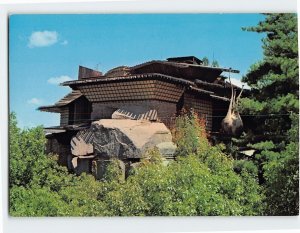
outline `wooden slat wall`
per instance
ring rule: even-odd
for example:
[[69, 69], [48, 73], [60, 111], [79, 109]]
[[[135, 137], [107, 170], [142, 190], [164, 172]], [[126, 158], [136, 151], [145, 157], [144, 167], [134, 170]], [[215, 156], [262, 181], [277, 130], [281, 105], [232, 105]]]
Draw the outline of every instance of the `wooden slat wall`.
[[91, 104], [86, 98], [82, 96], [83, 97], [81, 97], [74, 101], [74, 116], [73, 123], [75, 124], [87, 122], [90, 122], [91, 110]]
[[61, 110], [60, 117], [60, 126], [63, 126], [68, 125], [69, 121], [69, 109], [68, 107], [65, 107], [61, 108], [62, 112]]
[[209, 131], [213, 130], [212, 129], [212, 102], [209, 100], [205, 100], [204, 97], [198, 96], [193, 95], [189, 93], [185, 93], [184, 96], [184, 108], [187, 109], [193, 108], [200, 118], [202, 118], [206, 120], [206, 129]]

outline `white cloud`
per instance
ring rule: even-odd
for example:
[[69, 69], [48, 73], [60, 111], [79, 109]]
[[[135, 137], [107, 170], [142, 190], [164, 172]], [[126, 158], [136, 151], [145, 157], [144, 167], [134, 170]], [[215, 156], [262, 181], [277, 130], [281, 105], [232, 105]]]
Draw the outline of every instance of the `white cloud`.
[[61, 41], [61, 45], [67, 45], [68, 43], [67, 39], [66, 41], [65, 39], [62, 43]]
[[53, 77], [47, 80], [48, 83], [50, 84], [57, 85], [64, 82], [74, 80], [70, 77], [65, 75], [64, 75], [57, 77]]
[[29, 48], [39, 47], [43, 47], [50, 46], [58, 42], [58, 33], [55, 31], [37, 31], [35, 32], [34, 32], [30, 35], [28, 45]]
[[40, 105], [42, 102], [42, 100], [37, 98], [33, 98], [27, 101], [28, 104], [36, 105]]
[[235, 78], [231, 78], [231, 80], [232, 84], [233, 84], [241, 88], [244, 84], [244, 89], [251, 89], [247, 84], [243, 82], [239, 79]]

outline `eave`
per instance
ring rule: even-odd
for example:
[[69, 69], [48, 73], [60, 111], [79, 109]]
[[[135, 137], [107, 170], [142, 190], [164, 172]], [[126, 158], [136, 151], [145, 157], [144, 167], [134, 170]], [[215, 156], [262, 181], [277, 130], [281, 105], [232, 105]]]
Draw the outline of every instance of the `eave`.
[[46, 112], [60, 113], [62, 110], [62, 108], [73, 102], [75, 100], [82, 96], [82, 94], [81, 92], [77, 90], [74, 90], [70, 93], [69, 93], [61, 99], [56, 103], [54, 105], [42, 106], [39, 107], [38, 110]]
[[63, 86], [69, 86], [72, 88], [76, 88], [76, 86], [88, 84], [99, 83], [107, 83], [122, 82], [126, 82], [134, 80], [139, 80], [150, 79], [150, 78], [169, 81], [175, 83], [186, 85], [193, 85], [195, 84], [191, 81], [183, 79], [157, 73], [149, 73], [145, 74], [140, 74], [127, 76], [123, 76], [106, 78], [105, 77], [101, 78], [93, 78], [89, 79], [79, 80], [68, 81], [61, 84]]

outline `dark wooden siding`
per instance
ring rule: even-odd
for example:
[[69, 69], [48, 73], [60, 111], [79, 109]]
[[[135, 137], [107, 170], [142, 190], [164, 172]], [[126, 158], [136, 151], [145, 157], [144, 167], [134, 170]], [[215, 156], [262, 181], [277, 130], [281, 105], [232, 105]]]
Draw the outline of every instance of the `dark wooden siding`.
[[66, 106], [61, 108], [60, 119], [60, 126], [64, 126], [68, 125], [69, 121], [69, 108], [70, 107]]
[[69, 125], [82, 123], [86, 123], [90, 122], [91, 116], [91, 103], [83, 96], [82, 96], [71, 103], [66, 106], [61, 108], [61, 114], [60, 125], [63, 126]]
[[90, 122], [91, 114], [91, 103], [83, 96], [79, 98], [72, 103], [69, 108], [70, 112], [70, 117], [69, 124], [76, 124], [81, 123]]
[[206, 124], [206, 129], [209, 131], [213, 130], [212, 129], [212, 100], [204, 96], [192, 94], [193, 93], [185, 93], [184, 96], [184, 107], [185, 109], [189, 109], [192, 108], [197, 113], [199, 117], [205, 120]]

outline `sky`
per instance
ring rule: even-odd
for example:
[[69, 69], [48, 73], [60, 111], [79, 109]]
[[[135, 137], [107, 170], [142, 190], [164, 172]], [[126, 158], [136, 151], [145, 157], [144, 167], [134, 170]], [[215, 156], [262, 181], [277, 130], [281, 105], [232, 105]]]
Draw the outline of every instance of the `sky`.
[[131, 66], [152, 60], [164, 60], [169, 57], [186, 56], [192, 55], [199, 58], [208, 57], [210, 61], [216, 59], [221, 67], [230, 67], [240, 70], [240, 74], [234, 76], [236, 84], [252, 65], [263, 57], [261, 40], [263, 35], [252, 32], [243, 31], [242, 27], [254, 26], [265, 17], [260, 14], [127, 14], [53, 15], [23, 15], [10, 15], [9, 22], [9, 91], [10, 111], [16, 112], [20, 128], [25, 128], [39, 125], [50, 126], [59, 125], [59, 114], [55, 113], [39, 112], [37, 108], [43, 105], [52, 105], [72, 90], [67, 87], [58, 86], [60, 82], [77, 79], [79, 65], [105, 72], [114, 67], [124, 65]]

